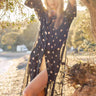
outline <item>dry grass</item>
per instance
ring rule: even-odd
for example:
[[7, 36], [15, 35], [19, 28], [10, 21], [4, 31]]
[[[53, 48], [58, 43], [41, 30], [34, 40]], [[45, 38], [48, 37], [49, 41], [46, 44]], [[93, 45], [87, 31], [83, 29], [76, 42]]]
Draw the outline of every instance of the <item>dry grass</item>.
[[[29, 55], [22, 57], [18, 59], [15, 59], [14, 62], [14, 67], [13, 65], [11, 66], [10, 67], [8, 71], [9, 72], [4, 73], [6, 74], [0, 75], [0, 96], [20, 96], [21, 87], [23, 83], [24, 74], [25, 70], [25, 66], [27, 63], [27, 62]], [[68, 66], [69, 66], [71, 67], [79, 61], [83, 61], [86, 62], [88, 60], [89, 56], [84, 56], [80, 55], [82, 56], [75, 55], [77, 56], [72, 55], [68, 55]], [[64, 86], [64, 90], [65, 96], [71, 96], [74, 92], [75, 90], [73, 86], [70, 87], [70, 85], [66, 80], [65, 78], [65, 81], [66, 85]], [[93, 58], [96, 58], [95, 56], [90, 56], [91, 59], [89, 60], [93, 60]], [[94, 59], [95, 61], [96, 63], [96, 59]]]

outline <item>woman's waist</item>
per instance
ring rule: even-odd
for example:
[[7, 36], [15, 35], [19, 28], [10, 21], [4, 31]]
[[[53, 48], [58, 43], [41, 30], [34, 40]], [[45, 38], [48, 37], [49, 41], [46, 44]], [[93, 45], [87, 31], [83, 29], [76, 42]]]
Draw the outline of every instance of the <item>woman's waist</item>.
[[56, 51], [60, 51], [62, 44], [61, 42], [61, 44], [57, 42], [53, 43], [51, 42], [47, 42], [46, 44], [46, 48], [47, 50], [51, 50], [54, 51], [52, 50]]

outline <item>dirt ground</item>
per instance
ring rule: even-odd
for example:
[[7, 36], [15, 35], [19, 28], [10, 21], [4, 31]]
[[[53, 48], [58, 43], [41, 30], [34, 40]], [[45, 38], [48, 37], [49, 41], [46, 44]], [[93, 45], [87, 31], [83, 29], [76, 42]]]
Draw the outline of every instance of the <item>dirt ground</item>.
[[29, 55], [25, 55], [25, 56], [15, 59], [11, 60], [15, 63], [13, 64], [9, 67], [8, 71], [3, 74], [0, 74], [0, 96], [19, 96], [23, 80], [25, 69]]
[[[0, 76], [0, 96], [20, 96], [21, 87], [23, 83], [22, 83], [23, 81], [25, 69], [26, 65], [28, 61], [29, 55], [27, 54], [28, 55], [24, 55], [24, 56], [13, 60], [14, 62], [15, 63], [11, 66], [10, 66], [9, 70], [5, 73], [1, 75]], [[96, 64], [96, 57], [95, 55], [91, 56], [77, 55], [68, 55], [67, 58], [68, 58], [67, 60], [67, 64], [70, 66], [74, 65], [77, 62], [81, 60], [86, 61], [89, 59], [90, 59], [89, 61], [93, 62], [93, 60]], [[67, 83], [66, 84], [64, 87], [65, 96], [71, 96], [74, 91], [74, 88], [73, 87], [69, 87]]]

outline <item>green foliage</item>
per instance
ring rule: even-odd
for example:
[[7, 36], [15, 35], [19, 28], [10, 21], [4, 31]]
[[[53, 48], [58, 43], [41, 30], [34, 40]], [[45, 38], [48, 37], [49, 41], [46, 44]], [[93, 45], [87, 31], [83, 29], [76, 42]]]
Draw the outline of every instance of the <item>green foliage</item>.
[[26, 29], [23, 31], [22, 36], [24, 44], [26, 45], [29, 50], [31, 50], [36, 39], [38, 35], [38, 33], [40, 29], [40, 25], [38, 21], [36, 22], [34, 22], [28, 25]]
[[73, 30], [70, 30], [69, 35], [68, 33], [68, 37], [67, 44], [68, 48], [72, 48], [70, 47], [74, 45], [72, 43], [73, 39], [73, 32], [74, 34]]
[[75, 48], [77, 48], [82, 44], [84, 39], [85, 39], [83, 36], [83, 32], [81, 31], [77, 31], [74, 36], [74, 42], [73, 43]]
[[[39, 21], [38, 21], [34, 19], [34, 22], [32, 21], [27, 22], [27, 20], [24, 22], [18, 22], [14, 23], [16, 22], [11, 23], [7, 22], [2, 22], [1, 27], [4, 26], [6, 27], [2, 28], [2, 30], [0, 30], [0, 47], [5, 48], [3, 49], [7, 50], [7, 47], [5, 47], [11, 45], [12, 47], [13, 48], [17, 46], [18, 45], [25, 44], [29, 50], [31, 50], [35, 40], [36, 40], [37, 35], [38, 37], [38, 32], [40, 28], [39, 27], [40, 24]], [[8, 26], [5, 25], [8, 24]]]
[[[21, 1], [23, 0], [0, 0], [0, 9], [2, 9], [6, 8], [6, 11], [11, 10], [9, 11], [13, 12], [16, 6], [17, 4], [17, 6], [20, 5], [22, 6]], [[21, 6], [20, 8], [22, 8]]]
[[[16, 13], [17, 15], [19, 13], [22, 17], [23, 18], [27, 19], [26, 20], [26, 22], [30, 22], [34, 21], [35, 17], [35, 15], [33, 15], [30, 17], [26, 16], [27, 14], [25, 11], [26, 7], [25, 9], [24, 3], [23, 5], [24, 0], [0, 0], [0, 9], [2, 9], [2, 13], [0, 15], [0, 20], [4, 20], [5, 16], [7, 19], [11, 19], [11, 16], [9, 16]], [[8, 27], [9, 26], [11, 25], [7, 23], [8, 24], [3, 24], [3, 22], [1, 22], [1, 26], [3, 29]], [[16, 20], [17, 23], [19, 20]], [[20, 27], [17, 28], [20, 29], [21, 25]], [[14, 25], [15, 23], [13, 25], [15, 26], [17, 25]], [[16, 17], [15, 19], [17, 19]], [[13, 14], [13, 12], [14, 12], [14, 13]], [[17, 14], [17, 12], [18, 12], [18, 13]], [[30, 19], [30, 20], [29, 21], [29, 19]]]
[[70, 34], [73, 36], [69, 38], [71, 38], [71, 46], [74, 46], [74, 48], [80, 48], [80, 47], [84, 42], [84, 40], [91, 41], [91, 36], [90, 38], [91, 33], [90, 20], [90, 14], [89, 16], [88, 12], [78, 12], [78, 14], [76, 18], [72, 24], [71, 29], [70, 27], [70, 31], [74, 31]]
[[18, 35], [18, 33], [13, 32], [9, 32], [11, 33], [8, 33], [2, 36], [1, 43], [4, 45], [8, 44], [11, 45], [15, 43], [17, 39]]
[[4, 7], [4, 1], [6, 0], [0, 0], [0, 9], [3, 9]]
[[74, 48], [78, 48], [78, 52], [81, 48], [82, 49], [85, 51], [87, 51], [91, 50], [96, 51], [96, 45], [92, 40], [92, 35], [91, 28], [90, 24], [91, 26], [90, 21], [90, 13], [89, 15], [88, 11], [80, 12], [82, 11], [80, 11], [75, 19], [72, 24], [70, 30], [68, 38], [68, 44], [67, 44], [70, 49], [72, 45]]
[[[90, 36], [91, 31], [90, 20], [90, 14], [89, 16], [88, 12], [84, 11], [85, 12], [78, 12], [78, 16], [77, 16], [75, 24], [77, 25], [76, 30], [77, 31], [83, 31], [85, 34], [84, 34], [86, 38], [87, 39], [91, 39], [89, 38]], [[86, 33], [87, 33], [88, 34], [86, 34]]]
[[30, 20], [31, 22], [34, 21], [35, 17], [34, 13], [32, 16], [31, 14]]

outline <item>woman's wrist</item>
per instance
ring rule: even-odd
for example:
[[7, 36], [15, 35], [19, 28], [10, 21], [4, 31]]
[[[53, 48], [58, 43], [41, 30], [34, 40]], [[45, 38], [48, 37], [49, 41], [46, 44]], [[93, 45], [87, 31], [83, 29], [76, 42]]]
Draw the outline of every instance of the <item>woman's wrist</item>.
[[70, 4], [73, 6], [77, 5], [76, 4], [76, 0], [69, 0]]

